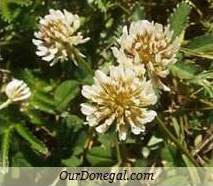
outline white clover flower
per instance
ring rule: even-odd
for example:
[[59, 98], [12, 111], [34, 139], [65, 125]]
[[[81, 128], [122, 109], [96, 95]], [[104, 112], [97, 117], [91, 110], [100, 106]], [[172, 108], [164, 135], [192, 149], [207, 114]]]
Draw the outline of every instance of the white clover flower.
[[41, 19], [40, 22], [39, 31], [34, 34], [37, 39], [33, 39], [33, 43], [37, 46], [38, 51], [35, 53], [39, 56], [41, 56], [44, 61], [50, 62], [50, 66], [51, 66], [58, 62], [62, 62], [71, 58], [77, 66], [76, 56], [85, 57], [76, 47], [78, 45], [87, 42], [90, 38], [83, 38], [81, 32], [76, 32], [80, 26], [80, 19], [78, 15], [74, 15], [66, 10], [61, 11], [59, 10], [55, 10], [51, 9], [48, 15]]
[[173, 40], [173, 31], [170, 30], [169, 25], [164, 28], [161, 24], [150, 22], [146, 20], [142, 20], [131, 23], [129, 30], [128, 30], [126, 25], [123, 29], [123, 34], [119, 40], [120, 49], [113, 47], [113, 52], [119, 63], [128, 63], [128, 65], [133, 64], [140, 68], [139, 64], [144, 64], [147, 70], [149, 76], [154, 82], [158, 87], [168, 91], [170, 89], [162, 83], [160, 79], [165, 77], [169, 74], [168, 65], [176, 63], [176, 54], [179, 48], [179, 44], [177, 39]]
[[7, 84], [5, 88], [5, 92], [8, 97], [8, 99], [12, 102], [22, 101], [26, 100], [31, 96], [31, 92], [29, 88], [26, 83], [25, 83], [21, 80], [13, 79], [12, 81]]
[[82, 89], [82, 94], [85, 98], [89, 99], [90, 103], [85, 103], [81, 104], [81, 110], [84, 115], [86, 115], [87, 124], [95, 128], [98, 133], [103, 133], [114, 123], [119, 134], [119, 140], [126, 140], [128, 128], [131, 128], [132, 133], [136, 135], [141, 134], [139, 133], [144, 132], [145, 128], [144, 124], [151, 122], [155, 117], [157, 115], [155, 111], [147, 109], [147, 106], [155, 104], [157, 100], [155, 93], [152, 87], [151, 81], [142, 80], [137, 77], [135, 71], [131, 69], [123, 68], [125, 67], [121, 65], [116, 67], [111, 67], [110, 70], [109, 76], [99, 70], [96, 71], [94, 78], [95, 82], [92, 86], [84, 85]]

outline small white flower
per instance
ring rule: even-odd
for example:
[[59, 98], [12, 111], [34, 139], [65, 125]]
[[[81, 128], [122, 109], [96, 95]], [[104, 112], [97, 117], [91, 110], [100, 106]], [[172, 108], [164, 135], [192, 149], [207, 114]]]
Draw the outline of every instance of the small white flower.
[[173, 40], [173, 31], [170, 30], [169, 26], [163, 27], [161, 24], [150, 22], [146, 20], [142, 20], [131, 23], [129, 30], [128, 30], [126, 25], [123, 29], [123, 34], [119, 40], [120, 47], [118, 48], [113, 47], [113, 52], [119, 63], [124, 64], [122, 63], [128, 63], [128, 66], [133, 63], [136, 69], [140, 68], [141, 64], [145, 65], [148, 74], [150, 79], [152, 79], [154, 84], [161, 88], [165, 90], [169, 90], [161, 81], [160, 79], [165, 77], [169, 74], [168, 65], [176, 63], [176, 54], [179, 48], [179, 44], [177, 39]]
[[40, 20], [39, 31], [34, 34], [37, 39], [33, 39], [33, 43], [37, 46], [38, 51], [35, 53], [39, 56], [41, 56], [44, 61], [50, 62], [50, 66], [51, 66], [58, 62], [62, 62], [71, 58], [77, 66], [76, 56], [85, 57], [76, 47], [78, 45], [87, 42], [90, 38], [83, 38], [81, 32], [76, 32], [80, 26], [80, 19], [78, 15], [74, 15], [66, 10], [61, 11], [59, 10], [54, 10], [52, 9], [48, 12], [50, 13]]
[[7, 84], [5, 88], [5, 92], [8, 97], [8, 99], [12, 102], [22, 101], [26, 100], [31, 96], [31, 92], [29, 88], [26, 83], [25, 83], [21, 80], [13, 79], [12, 81]]
[[139, 133], [144, 132], [145, 128], [144, 124], [151, 122], [155, 117], [157, 115], [155, 111], [146, 109], [147, 107], [156, 103], [157, 98], [153, 89], [150, 81], [142, 80], [137, 77], [135, 71], [131, 69], [126, 68], [121, 65], [117, 67], [111, 66], [109, 75], [107, 75], [101, 71], [97, 70], [94, 78], [95, 82], [92, 86], [84, 85], [82, 89], [82, 95], [90, 101], [90, 103], [85, 103], [81, 104], [81, 110], [84, 115], [86, 115], [87, 124], [95, 128], [97, 132], [102, 133], [106, 132], [110, 126], [114, 123], [119, 134], [119, 140], [125, 140], [127, 136], [127, 132], [130, 127], [132, 132], [136, 135], [141, 134]]

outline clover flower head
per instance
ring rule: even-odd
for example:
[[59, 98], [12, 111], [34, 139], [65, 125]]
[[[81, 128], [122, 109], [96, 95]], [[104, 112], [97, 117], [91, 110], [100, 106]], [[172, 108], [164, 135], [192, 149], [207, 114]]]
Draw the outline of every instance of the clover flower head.
[[102, 133], [106, 132], [110, 126], [114, 124], [119, 135], [119, 140], [124, 140], [127, 138], [127, 134], [129, 127], [136, 136], [145, 131], [145, 124], [151, 122], [155, 117], [157, 115], [155, 111], [151, 110], [149, 111], [147, 107], [156, 103], [157, 98], [153, 90], [151, 82], [144, 79], [142, 80], [138, 78], [134, 70], [126, 68], [122, 65], [116, 66], [118, 67], [112, 66], [108, 75], [99, 70], [96, 71], [94, 79], [94, 84], [90, 86], [84, 85], [82, 89], [82, 95], [89, 100], [89, 103], [85, 103], [81, 104], [81, 111], [86, 117], [87, 124], [95, 128], [97, 132]]
[[37, 46], [37, 50], [36, 54], [42, 57], [43, 60], [49, 62], [51, 66], [58, 62], [62, 62], [71, 58], [77, 66], [77, 61], [76, 59], [78, 56], [83, 57], [85, 56], [78, 50], [76, 46], [83, 43], [87, 42], [90, 38], [83, 38], [81, 32], [77, 32], [80, 26], [80, 19], [78, 15], [74, 15], [66, 10], [61, 11], [59, 10], [55, 10], [51, 9], [45, 17], [40, 19], [39, 26], [39, 31], [34, 33], [35, 39], [33, 39], [33, 43]]
[[12, 81], [7, 84], [5, 88], [5, 92], [9, 100], [12, 102], [24, 101], [28, 99], [29, 99], [30, 95], [31, 97], [31, 92], [29, 88], [26, 83], [25, 84], [22, 80], [14, 79]]
[[[160, 81], [161, 78], [165, 78], [169, 73], [168, 65], [173, 64], [177, 61], [176, 54], [179, 48], [179, 44], [178, 39], [173, 39], [173, 31], [171, 31], [169, 25], [165, 27], [163, 25], [145, 20], [139, 20], [141, 21], [132, 22], [129, 29], [125, 25], [123, 29], [123, 34], [119, 40], [119, 44], [120, 44], [119, 48], [113, 47], [113, 52], [119, 63], [125, 63], [127, 62], [136, 65], [142, 64], [145, 65], [147, 71], [150, 77], [154, 83], [158, 83], [158, 87], [168, 91], [170, 89]], [[125, 57], [124, 56], [130, 60], [121, 60]]]

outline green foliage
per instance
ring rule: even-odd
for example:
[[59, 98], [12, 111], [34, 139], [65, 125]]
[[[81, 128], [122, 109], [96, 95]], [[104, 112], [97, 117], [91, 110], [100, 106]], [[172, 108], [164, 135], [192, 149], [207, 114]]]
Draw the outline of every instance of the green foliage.
[[131, 15], [132, 21], [137, 21], [143, 19], [145, 19], [145, 12], [144, 8], [141, 4], [137, 3], [136, 2], [135, 8], [134, 6], [132, 17]]
[[186, 79], [190, 80], [193, 79], [197, 71], [196, 66], [190, 63], [187, 63], [187, 60], [185, 63], [179, 62], [174, 65], [173, 64], [170, 68], [174, 76], [176, 76], [180, 78], [181, 79]]
[[195, 56], [201, 57], [209, 59], [213, 59], [213, 49], [212, 51], [213, 45], [213, 35], [211, 35], [207, 34], [209, 35], [204, 35], [196, 37], [189, 41], [189, 42], [183, 50], [185, 53], [190, 55]]
[[62, 162], [65, 166], [70, 167], [76, 167], [80, 166], [82, 162], [81, 161], [80, 159], [75, 156], [73, 156], [68, 159], [66, 159], [62, 160]]
[[175, 9], [173, 14], [170, 15], [169, 20], [170, 25], [174, 32], [174, 37], [181, 37], [181, 33], [182, 34], [184, 33], [188, 23], [188, 17], [190, 13], [192, 8], [189, 2], [186, 1], [182, 1], [182, 2], [178, 4], [176, 9]]
[[[0, 10], [2, 17], [5, 21], [10, 22], [18, 16], [21, 10], [18, 6], [28, 6], [33, 2], [30, 0], [1, 0], [0, 5]], [[15, 6], [14, 5], [16, 6], [15, 9], [11, 7]]]
[[188, 182], [188, 178], [186, 176], [182, 175], [180, 176], [170, 176], [162, 182], [161, 181], [160, 186], [167, 185], [175, 185], [173, 186], [186, 185]]
[[9, 165], [9, 152], [11, 140], [12, 127], [9, 128], [5, 130], [4, 131], [4, 132], [1, 137], [1, 158], [2, 162], [1, 166], [4, 167], [8, 167]]
[[[11, 166], [101, 166], [163, 166], [167, 167], [174, 166], [212, 166], [212, 139], [213, 105], [212, 101], [213, 95], [213, 40], [211, 6], [202, 7], [198, 1], [193, 1], [194, 4], [187, 0], [180, 1], [168, 0], [153, 1], [115, 0], [59, 1], [55, 0], [50, 1], [14, 0], [0, 0], [0, 36], [0, 105], [8, 99], [3, 90], [12, 78], [20, 79], [27, 83], [32, 93], [30, 99], [25, 102], [15, 102], [0, 112], [1, 160], [0, 164], [4, 167]], [[115, 124], [104, 134], [99, 134], [85, 123], [85, 119], [80, 110], [80, 104], [86, 102], [81, 93], [82, 85], [94, 83], [95, 70], [100, 69], [108, 73], [110, 65], [118, 64], [111, 52], [110, 48], [115, 45], [122, 32], [123, 25], [129, 26], [132, 21], [137, 21], [142, 19], [162, 23], [168, 22], [176, 37], [181, 43], [180, 49], [177, 53], [177, 63], [170, 65], [169, 69], [170, 73], [166, 78], [162, 78], [162, 82], [170, 88], [170, 92], [160, 92], [157, 104], [152, 109], [156, 111], [159, 118], [146, 125], [146, 131], [140, 135], [128, 134], [128, 140], [123, 142], [116, 142], [117, 136]], [[90, 41], [80, 46], [79, 50], [84, 54], [85, 58], [77, 57], [76, 61], [78, 65], [74, 65], [71, 60], [63, 63], [59, 63], [51, 67], [35, 54], [36, 47], [32, 45], [33, 33], [38, 30], [39, 18], [46, 15], [49, 9], [65, 9], [80, 16], [83, 23], [79, 29], [83, 36], [90, 37]], [[166, 184], [175, 183], [184, 185], [189, 178], [195, 184], [200, 182], [192, 179], [196, 173], [193, 169], [189, 170], [191, 177], [179, 176], [179, 180], [171, 175], [162, 185]]]
[[36, 137], [25, 127], [21, 124], [16, 124], [15, 127], [16, 132], [30, 144], [32, 149], [33, 149], [37, 151], [42, 154], [47, 155], [48, 155], [48, 150], [46, 146]]
[[57, 110], [62, 110], [67, 107], [70, 101], [75, 98], [77, 94], [78, 94], [80, 90], [79, 87], [79, 83], [76, 81], [71, 80], [67, 80], [67, 81], [62, 82], [58, 87], [55, 92], [55, 98], [57, 107]]
[[40, 125], [45, 125], [46, 121], [45, 121], [41, 112], [37, 110], [31, 109], [33, 110], [27, 110], [26, 112], [29, 120], [31, 124]]
[[113, 160], [112, 153], [109, 147], [93, 147], [93, 148], [89, 150], [87, 155], [87, 159], [92, 166], [109, 166], [113, 165], [114, 161]]
[[44, 94], [40, 92], [35, 92], [30, 103], [32, 106], [33, 104], [33, 108], [37, 110], [51, 114], [55, 114], [55, 105], [52, 101], [48, 101], [48, 95], [45, 95], [45, 92]]
[[197, 68], [196, 67], [192, 62], [191, 64], [186, 62], [184, 63], [186, 64], [182, 63], [178, 63], [174, 65], [171, 66], [171, 70], [173, 74], [173, 75], [178, 77], [182, 80], [189, 80], [185, 83], [192, 83], [196, 85], [202, 86], [207, 92], [211, 98], [213, 97], [213, 93], [212, 84], [213, 74], [211, 71], [205, 72], [206, 71], [202, 72], [199, 73]]
[[66, 123], [69, 129], [70, 128], [74, 128], [74, 130], [77, 130], [81, 128], [83, 124], [83, 120], [79, 117], [78, 116], [73, 114], [68, 114], [70, 115], [66, 116]]
[[194, 167], [193, 168], [193, 164], [189, 161], [191, 160], [187, 160], [189, 159], [184, 155], [182, 155], [183, 159], [186, 164], [186, 165], [188, 168], [190, 176], [192, 180], [193, 185], [197, 185], [201, 183], [197, 169]]
[[94, 5], [103, 12], [107, 12], [108, 8], [111, 4], [111, 2], [106, 0], [88, 0], [88, 3], [92, 5]]

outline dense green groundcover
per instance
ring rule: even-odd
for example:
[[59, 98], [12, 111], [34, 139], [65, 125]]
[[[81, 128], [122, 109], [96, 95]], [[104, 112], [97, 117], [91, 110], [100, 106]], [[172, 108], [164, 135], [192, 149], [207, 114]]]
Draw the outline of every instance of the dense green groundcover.
[[[180, 1], [174, 0], [82, 0], [0, 0], [0, 11], [1, 15], [0, 24], [0, 86], [1, 90], [0, 103], [4, 102], [7, 98], [3, 91], [6, 84], [14, 77], [27, 83], [33, 94], [25, 105], [15, 103], [0, 111], [1, 161], [1, 166], [41, 166], [45, 167], [58, 166], [179, 166], [213, 166], [213, 160], [213, 44], [213, 0], [205, 0]], [[93, 75], [96, 69], [106, 69], [112, 64], [117, 64], [110, 48], [115, 45], [122, 32], [122, 26], [141, 19], [145, 19], [163, 24], [170, 23], [175, 35], [181, 41], [181, 47], [177, 56], [178, 62], [170, 67], [170, 75], [163, 81], [172, 91], [159, 93], [159, 99], [155, 109], [158, 115], [155, 120], [148, 124], [145, 133], [135, 136], [129, 133], [126, 141], [119, 142], [114, 126], [104, 134], [97, 134], [94, 129], [84, 124], [85, 118], [80, 111], [80, 103], [87, 101], [81, 94], [81, 85], [93, 83]], [[32, 43], [33, 33], [38, 30], [39, 18], [47, 14], [50, 9], [67, 10], [80, 16], [82, 21], [80, 30], [84, 37], [90, 37], [90, 41], [78, 47], [85, 56], [85, 63], [79, 61], [79, 66], [75, 66], [72, 60], [57, 64], [51, 67], [35, 54], [36, 48]]]

